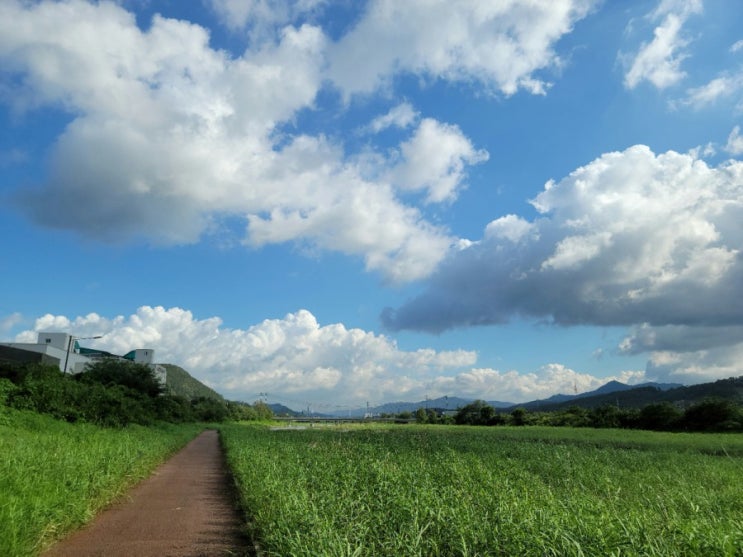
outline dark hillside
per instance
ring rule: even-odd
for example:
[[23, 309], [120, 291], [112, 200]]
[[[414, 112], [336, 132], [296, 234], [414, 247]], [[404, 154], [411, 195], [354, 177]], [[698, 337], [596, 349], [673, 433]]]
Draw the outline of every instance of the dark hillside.
[[220, 401], [224, 403], [224, 398], [215, 391], [191, 376], [187, 371], [180, 367], [172, 364], [160, 364], [167, 369], [166, 382], [166, 389], [169, 394], [182, 397], [191, 400], [201, 397]]
[[700, 402], [706, 399], [713, 398], [728, 400], [737, 404], [743, 403], [743, 376], [731, 378], [703, 384], [673, 388], [665, 390], [657, 386], [643, 386], [583, 397], [573, 397], [568, 400], [555, 401], [550, 399], [522, 404], [505, 410], [509, 411], [519, 407], [534, 411], [550, 412], [564, 410], [571, 407], [577, 407], [589, 409], [610, 405], [626, 408], [640, 409], [650, 404], [667, 402], [683, 407]]

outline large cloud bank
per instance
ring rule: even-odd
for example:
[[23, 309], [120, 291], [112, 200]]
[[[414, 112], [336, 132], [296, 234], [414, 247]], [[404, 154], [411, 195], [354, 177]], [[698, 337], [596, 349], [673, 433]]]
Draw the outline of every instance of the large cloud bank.
[[[563, 325], [638, 325], [622, 346], [624, 351], [635, 352], [654, 351], [652, 367], [658, 374], [694, 380], [735, 374], [736, 358], [741, 352], [740, 327], [743, 323], [743, 300], [740, 295], [743, 277], [743, 164], [733, 160], [712, 168], [694, 154], [670, 152], [656, 155], [648, 147], [637, 145], [622, 152], [606, 153], [558, 182], [550, 181], [532, 203], [541, 216], [530, 221], [511, 214], [489, 223], [482, 240], [446, 259], [424, 293], [399, 308], [386, 310], [383, 317], [388, 328], [441, 331], [451, 327], [504, 323], [518, 315]], [[730, 363], [713, 369], [702, 364], [714, 358], [706, 349], [723, 350], [718, 344], [726, 345], [723, 361]], [[697, 343], [673, 342], [677, 339], [694, 335], [701, 330]], [[670, 350], [675, 356], [662, 358], [661, 352]], [[697, 363], [681, 363], [689, 358]]]
[[[522, 401], [545, 397], [555, 393], [591, 390], [613, 378], [599, 378], [576, 372], [559, 364], [550, 364], [532, 372], [502, 371], [474, 367], [478, 354], [468, 351], [402, 350], [388, 337], [338, 324], [321, 325], [309, 311], [301, 310], [279, 319], [269, 319], [245, 329], [228, 329], [218, 317], [198, 319], [185, 309], [142, 306], [132, 315], [107, 318], [94, 313], [74, 318], [48, 314], [36, 319], [33, 329], [20, 333], [15, 340], [19, 342], [35, 342], [40, 331], [69, 331], [80, 337], [104, 335], [103, 339], [82, 341], [84, 345], [122, 354], [138, 347], [154, 348], [158, 362], [179, 364], [230, 399], [252, 401], [267, 392], [270, 400], [288, 402], [298, 409], [309, 403], [327, 409], [343, 406], [362, 406], [367, 400], [375, 404], [395, 400], [422, 400], [426, 396], [456, 395], [510, 401]], [[643, 373], [628, 372], [615, 378], [635, 383], [643, 378]]]
[[[520, 2], [369, 2], [356, 25], [335, 41], [307, 18], [323, 4], [310, 1], [276, 3], [213, 0], [210, 4], [230, 29], [251, 28], [251, 42], [239, 57], [211, 46], [209, 31], [198, 25], [155, 15], [147, 28], [139, 27], [134, 15], [113, 2], [29, 2], [10, 0], [0, 4], [0, 59], [6, 79], [0, 97], [20, 115], [47, 106], [65, 112], [70, 119], [51, 147], [46, 175], [33, 189], [18, 189], [15, 202], [34, 220], [48, 226], [70, 229], [101, 241], [143, 240], [159, 244], [191, 243], [220, 228], [225, 219], [241, 218], [246, 230], [242, 240], [251, 246], [296, 241], [363, 258], [367, 267], [396, 282], [428, 276], [455, 241], [446, 229], [427, 221], [408, 193], [423, 191], [426, 203], [451, 202], [465, 184], [468, 167], [488, 158], [455, 125], [422, 117], [397, 147], [362, 157], [346, 152], [343, 143], [325, 136], [291, 133], [286, 126], [303, 110], [316, 108], [317, 93], [325, 86], [349, 95], [371, 92], [399, 73], [411, 73], [434, 79], [469, 82], [474, 79], [495, 91], [512, 94], [521, 89], [540, 93], [547, 85], [534, 73], [560, 66], [553, 44], [587, 13], [591, 3], [584, 0], [536, 3], [527, 8]], [[366, 49], [370, 34], [383, 33], [394, 20], [396, 41], [384, 41], [385, 48]], [[481, 52], [492, 47], [507, 54], [507, 58], [487, 56], [487, 64]], [[363, 65], [350, 61], [363, 44]]]

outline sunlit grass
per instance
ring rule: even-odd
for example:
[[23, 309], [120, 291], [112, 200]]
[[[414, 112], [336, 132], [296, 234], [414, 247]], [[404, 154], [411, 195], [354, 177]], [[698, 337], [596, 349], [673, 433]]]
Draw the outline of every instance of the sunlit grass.
[[285, 430], [273, 431], [265, 427], [230, 424], [221, 429], [246, 510], [266, 555], [392, 556], [565, 555], [743, 555], [743, 437], [553, 428], [492, 428], [395, 426], [364, 428]]
[[116, 430], [81, 424], [73, 425], [33, 413], [15, 411], [0, 406], [0, 555], [9, 557], [35, 555], [48, 543], [90, 520], [99, 509], [136, 482], [145, 477], [168, 456], [196, 435], [202, 426], [192, 424], [149, 427], [134, 426]]

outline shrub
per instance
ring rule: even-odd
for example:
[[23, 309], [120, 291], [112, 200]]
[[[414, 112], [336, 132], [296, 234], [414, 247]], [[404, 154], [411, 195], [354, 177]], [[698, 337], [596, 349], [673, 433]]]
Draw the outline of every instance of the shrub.
[[640, 412], [638, 420], [638, 425], [641, 429], [645, 429], [661, 431], [666, 430], [672, 430], [677, 427], [681, 416], [681, 411], [670, 403], [665, 402], [646, 405]]

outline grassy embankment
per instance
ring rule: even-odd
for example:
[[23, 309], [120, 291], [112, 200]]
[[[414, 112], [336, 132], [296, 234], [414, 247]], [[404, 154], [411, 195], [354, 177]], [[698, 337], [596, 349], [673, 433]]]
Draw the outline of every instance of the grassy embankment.
[[468, 428], [398, 426], [336, 429], [330, 428], [272, 431], [267, 426], [228, 424], [221, 427], [230, 462], [257, 537], [267, 556], [351, 556], [622, 555], [743, 555], [743, 436], [554, 428]]
[[159, 464], [203, 429], [203, 425], [195, 424], [174, 425], [166, 424], [151, 427], [131, 426], [121, 429], [106, 429], [86, 424], [70, 424], [30, 412], [13, 410], [0, 405], [0, 555], [12, 557], [35, 555], [49, 543], [90, 520], [98, 510], [135, 483], [148, 475]]

